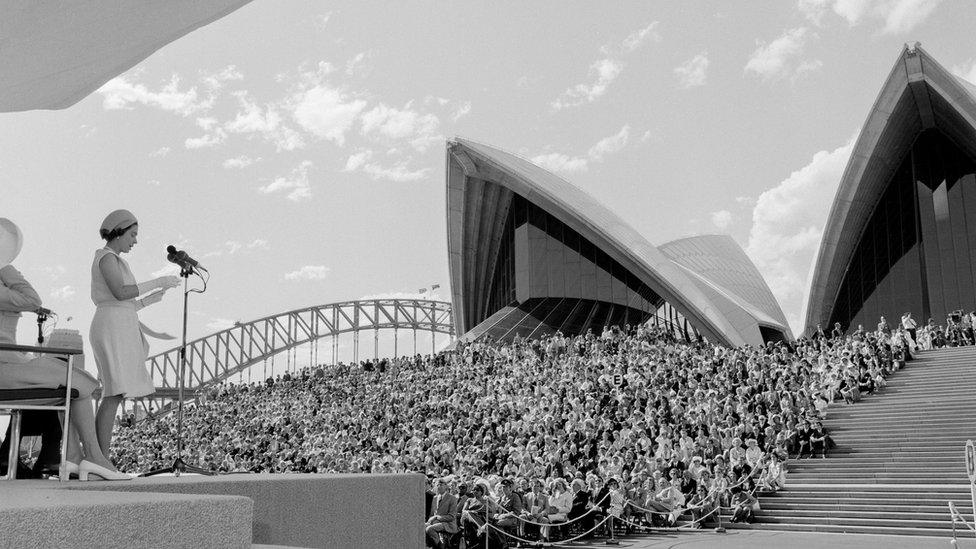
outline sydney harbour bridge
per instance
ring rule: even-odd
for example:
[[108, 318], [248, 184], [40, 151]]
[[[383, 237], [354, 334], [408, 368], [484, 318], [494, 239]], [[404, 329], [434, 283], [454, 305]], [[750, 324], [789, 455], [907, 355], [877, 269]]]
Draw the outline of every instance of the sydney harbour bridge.
[[[267, 363], [284, 352], [287, 372], [301, 362], [310, 365], [339, 363], [340, 336], [352, 337], [352, 361], [358, 364], [363, 350], [370, 351], [373, 359], [379, 359], [380, 331], [393, 331], [394, 356], [401, 356], [401, 350], [425, 354], [428, 349], [417, 349], [417, 332], [430, 333], [431, 353], [436, 352], [436, 334], [446, 334], [451, 341], [455, 337], [451, 304], [443, 301], [416, 299], [372, 299], [325, 304], [279, 313], [248, 322], [238, 322], [232, 327], [187, 342], [184, 393], [185, 399], [192, 399], [210, 387], [263, 364], [262, 375], [267, 375]], [[151, 398], [153, 410], [165, 411], [178, 394], [181, 347], [177, 346], [147, 359], [147, 367], [158, 389]], [[361, 349], [361, 339], [364, 332], [373, 338], [372, 349]], [[412, 347], [400, 349], [402, 336], [412, 336]], [[301, 346], [307, 347], [301, 358], [298, 353]]]

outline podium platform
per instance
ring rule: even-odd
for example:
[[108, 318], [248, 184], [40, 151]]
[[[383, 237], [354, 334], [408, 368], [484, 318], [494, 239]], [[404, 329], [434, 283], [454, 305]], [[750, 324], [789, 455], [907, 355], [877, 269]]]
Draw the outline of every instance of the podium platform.
[[417, 474], [338, 475], [288, 474], [234, 474], [211, 477], [195, 476], [139, 478], [130, 481], [102, 482], [13, 481], [0, 483], [0, 547], [210, 547], [247, 548], [255, 545], [319, 548], [423, 548], [424, 476]]

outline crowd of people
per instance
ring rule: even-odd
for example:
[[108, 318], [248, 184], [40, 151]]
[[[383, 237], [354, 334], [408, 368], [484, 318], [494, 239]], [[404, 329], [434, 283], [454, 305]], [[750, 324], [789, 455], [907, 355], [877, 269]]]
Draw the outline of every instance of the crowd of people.
[[[709, 503], [734, 504], [757, 489], [776, 490], [785, 482], [787, 458], [827, 457], [832, 442], [822, 423], [828, 405], [838, 399], [854, 402], [884, 386], [886, 377], [910, 358], [911, 338], [906, 329], [883, 330], [735, 348], [679, 340], [665, 329], [643, 324], [567, 338], [559, 334], [539, 340], [463, 343], [436, 356], [400, 358], [358, 366], [340, 364], [309, 368], [260, 383], [220, 385], [186, 408], [184, 423], [185, 460], [215, 471], [289, 472], [425, 472], [455, 495], [492, 494], [500, 500], [525, 502], [508, 513], [554, 523], [580, 513], [580, 492], [589, 492], [586, 507], [597, 505], [596, 495], [612, 483], [632, 513], [642, 508], [671, 523], [685, 507]], [[174, 458], [175, 417], [171, 415], [119, 426], [112, 456], [122, 471], [145, 471], [169, 465]], [[478, 513], [463, 508], [482, 505], [486, 517], [491, 505], [465, 502], [452, 519], [459, 530], [466, 517], [477, 533]], [[507, 485], [519, 498], [505, 497]]]

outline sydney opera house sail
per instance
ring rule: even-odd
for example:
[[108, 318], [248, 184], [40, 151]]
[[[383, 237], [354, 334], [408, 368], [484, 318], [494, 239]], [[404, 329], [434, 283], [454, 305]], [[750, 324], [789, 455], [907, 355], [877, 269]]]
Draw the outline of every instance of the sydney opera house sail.
[[464, 340], [488, 335], [504, 341], [518, 336], [536, 338], [559, 331], [565, 334], [585, 333], [588, 328], [598, 333], [604, 326], [654, 322], [690, 339], [701, 337], [727, 345], [761, 344], [769, 340], [791, 339], [783, 314], [758, 271], [731, 237], [694, 237], [656, 248], [616, 215], [580, 189], [524, 159], [489, 146], [457, 138], [447, 146], [447, 215], [449, 264], [455, 325]]
[[976, 86], [956, 77], [917, 45], [903, 50], [889, 75], [863, 127], [841, 181], [829, 215], [813, 275], [806, 320], [806, 331], [839, 323], [846, 330], [862, 325], [870, 331], [884, 314], [893, 326], [904, 312], [912, 312], [921, 325], [929, 316], [942, 325], [951, 310], [976, 308], [976, 148]]

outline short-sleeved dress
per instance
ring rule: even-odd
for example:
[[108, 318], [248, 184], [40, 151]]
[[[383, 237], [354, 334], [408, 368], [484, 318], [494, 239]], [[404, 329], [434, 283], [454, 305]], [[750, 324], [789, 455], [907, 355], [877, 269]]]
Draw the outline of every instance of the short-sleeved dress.
[[123, 285], [135, 285], [136, 281], [126, 261], [113, 250], [106, 247], [96, 251], [91, 271], [92, 277], [91, 296], [96, 308], [89, 335], [92, 351], [103, 387], [103, 396], [123, 395], [127, 398], [138, 398], [155, 393], [154, 385], [145, 367], [149, 348], [138, 319], [136, 299], [118, 301], [112, 293], [99, 268], [99, 263], [105, 255], [113, 255], [123, 272]]

